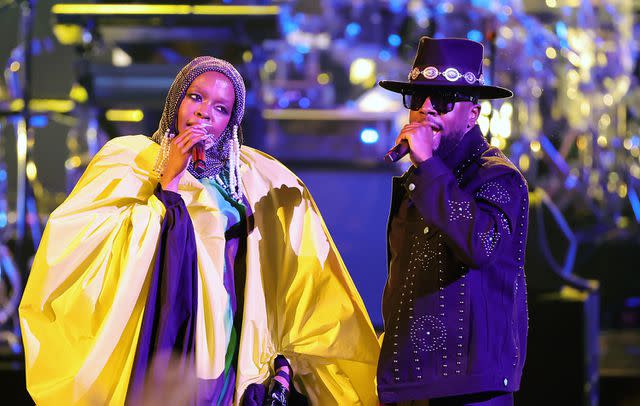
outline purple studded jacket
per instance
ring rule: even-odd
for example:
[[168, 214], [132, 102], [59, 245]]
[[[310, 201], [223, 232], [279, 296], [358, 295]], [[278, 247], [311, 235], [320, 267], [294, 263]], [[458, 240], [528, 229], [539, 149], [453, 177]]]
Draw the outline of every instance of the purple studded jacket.
[[462, 139], [453, 151], [445, 157], [433, 157], [394, 180], [388, 235], [389, 274], [383, 297], [383, 313], [385, 332], [378, 367], [378, 392], [381, 403], [389, 403], [491, 391], [510, 392], [518, 390], [525, 357], [528, 324], [524, 262], [528, 217], [528, 191], [526, 181], [514, 165], [497, 149], [488, 145], [479, 129], [476, 125]]

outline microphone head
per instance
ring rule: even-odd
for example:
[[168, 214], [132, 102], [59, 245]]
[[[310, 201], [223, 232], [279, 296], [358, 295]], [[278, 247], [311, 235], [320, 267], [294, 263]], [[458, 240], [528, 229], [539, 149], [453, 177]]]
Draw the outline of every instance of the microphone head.
[[195, 170], [198, 174], [200, 174], [204, 173], [205, 169], [205, 162], [202, 160], [198, 160], [192, 163]]

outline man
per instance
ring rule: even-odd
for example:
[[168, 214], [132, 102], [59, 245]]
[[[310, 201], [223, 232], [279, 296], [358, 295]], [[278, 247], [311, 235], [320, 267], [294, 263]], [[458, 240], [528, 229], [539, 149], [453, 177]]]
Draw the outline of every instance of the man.
[[463, 39], [436, 39], [422, 37], [408, 82], [381, 81], [380, 86], [403, 95], [405, 106], [410, 109], [410, 123], [404, 126], [396, 142], [408, 144], [412, 166], [402, 177], [394, 178], [391, 211], [388, 227], [388, 256], [389, 274], [383, 297], [383, 312], [385, 331], [378, 367], [378, 391], [382, 404], [476, 405], [513, 405], [513, 392], [518, 390], [526, 352], [527, 320], [524, 261], [528, 215], [528, 193], [526, 181], [517, 169], [499, 150], [488, 145], [476, 123], [480, 110], [478, 100], [511, 97], [512, 91], [498, 87], [484, 85], [482, 70], [483, 48], [480, 43]]

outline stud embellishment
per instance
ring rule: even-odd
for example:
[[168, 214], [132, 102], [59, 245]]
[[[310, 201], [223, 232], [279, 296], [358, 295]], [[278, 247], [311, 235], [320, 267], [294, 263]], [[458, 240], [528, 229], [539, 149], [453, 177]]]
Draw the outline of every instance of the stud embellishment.
[[469, 220], [473, 218], [470, 211], [470, 202], [450, 200], [448, 201], [449, 211], [449, 221], [453, 221], [461, 219], [465, 219]]
[[412, 342], [416, 348], [424, 352], [431, 352], [439, 349], [444, 346], [446, 339], [446, 330], [443, 322], [434, 316], [430, 315], [424, 315], [416, 319], [415, 319], [411, 326], [410, 336]]

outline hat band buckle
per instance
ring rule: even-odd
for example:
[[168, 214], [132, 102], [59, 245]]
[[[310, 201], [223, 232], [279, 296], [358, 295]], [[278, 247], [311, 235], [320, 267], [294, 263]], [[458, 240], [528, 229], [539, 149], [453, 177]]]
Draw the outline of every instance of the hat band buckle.
[[428, 66], [421, 70], [414, 66], [407, 79], [416, 80], [421, 75], [428, 80], [433, 80], [442, 75], [448, 82], [454, 82], [462, 78], [469, 84], [473, 84], [477, 82], [481, 85], [484, 85], [484, 77], [482, 73], [478, 78], [473, 72], [466, 72], [465, 74], [461, 74], [455, 67], [449, 67], [441, 72], [435, 66]]

